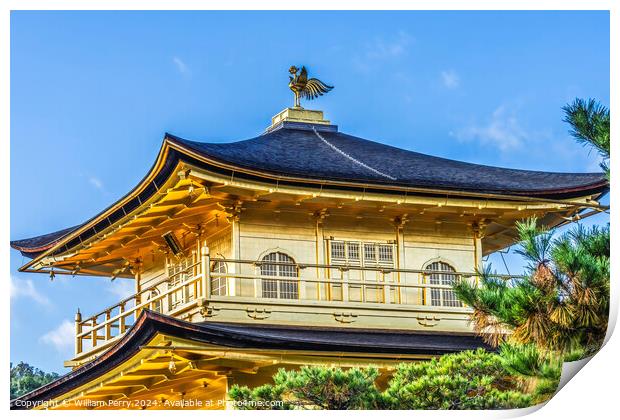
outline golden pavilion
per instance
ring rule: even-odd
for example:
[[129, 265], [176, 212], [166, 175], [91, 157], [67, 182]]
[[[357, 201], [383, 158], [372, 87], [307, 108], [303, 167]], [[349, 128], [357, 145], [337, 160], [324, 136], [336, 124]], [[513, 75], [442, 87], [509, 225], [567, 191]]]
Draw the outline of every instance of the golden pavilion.
[[471, 310], [458, 300], [450, 286], [458, 277], [474, 280], [485, 256], [515, 243], [515, 222], [533, 216], [551, 228], [601, 211], [598, 199], [610, 188], [603, 174], [550, 173], [484, 166], [425, 155], [345, 134], [319, 111], [294, 106], [277, 114], [261, 136], [230, 143], [196, 142], [165, 134], [157, 159], [141, 182], [122, 198], [86, 222], [60, 231], [10, 243], [30, 260], [19, 271], [45, 274], [135, 279], [135, 292], [116, 304], [92, 314], [75, 313], [75, 355], [64, 364], [72, 369], [68, 374], [11, 402], [11, 408], [88, 409], [228, 408], [227, 391], [233, 384], [253, 386], [269, 382], [279, 368], [293, 369], [303, 365], [378, 366], [385, 381], [397, 363], [485, 346], [468, 323]]

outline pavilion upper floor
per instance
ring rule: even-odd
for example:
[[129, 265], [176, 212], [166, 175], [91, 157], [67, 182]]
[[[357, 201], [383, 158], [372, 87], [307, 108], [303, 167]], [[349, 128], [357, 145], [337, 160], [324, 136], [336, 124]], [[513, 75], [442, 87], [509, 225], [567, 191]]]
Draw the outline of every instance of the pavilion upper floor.
[[76, 358], [68, 363], [75, 366], [97, 355], [125, 334], [144, 307], [195, 322], [221, 321], [225, 322], [416, 330], [432, 333], [471, 334], [468, 318], [470, 310], [457, 300], [450, 286], [459, 279], [474, 281], [484, 256], [515, 243], [517, 221], [536, 215], [541, 224], [554, 227], [605, 209], [596, 201], [609, 186], [597, 174], [558, 174], [491, 168], [421, 155], [338, 133], [331, 127], [296, 127], [278, 126], [259, 138], [231, 144], [194, 143], [168, 135], [153, 168], [134, 190], [92, 219], [73, 228], [11, 243], [30, 259], [20, 270], [54, 275], [93, 276], [134, 278], [136, 293], [93, 315], [76, 314]]

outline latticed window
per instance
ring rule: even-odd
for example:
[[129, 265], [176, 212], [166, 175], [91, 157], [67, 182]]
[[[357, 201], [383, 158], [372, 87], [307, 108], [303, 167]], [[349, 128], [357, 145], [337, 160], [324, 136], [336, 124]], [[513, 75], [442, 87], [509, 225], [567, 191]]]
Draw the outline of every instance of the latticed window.
[[[172, 288], [186, 281], [193, 275], [193, 269], [191, 268], [193, 264], [193, 257], [188, 257], [177, 260], [179, 261], [169, 260], [167, 266], [168, 280], [168, 287]], [[185, 286], [177, 290], [170, 295], [169, 300], [170, 309], [173, 309], [193, 298], [193, 292], [189, 287]]]
[[333, 300], [347, 299], [353, 301], [383, 302], [386, 298], [386, 293], [392, 294], [393, 288], [386, 289], [384, 285], [379, 283], [388, 284], [394, 282], [394, 276], [389, 272], [382, 271], [383, 268], [389, 269], [394, 268], [394, 244], [385, 242], [372, 242], [345, 240], [329, 240], [329, 247], [330, 265], [347, 266], [346, 277], [349, 283], [346, 290], [339, 281], [344, 281], [345, 275], [343, 271], [335, 269], [330, 270], [330, 277], [334, 282], [328, 286], [328, 292]]
[[364, 261], [376, 261], [377, 258], [376, 253], [376, 244], [372, 243], [365, 243], [364, 246]]
[[389, 264], [393, 264], [393, 245], [378, 244], [378, 253], [379, 257], [378, 259], [379, 265]]
[[345, 246], [345, 242], [343, 241], [332, 241], [331, 244], [331, 259], [335, 261], [336, 260], [346, 260]]
[[[260, 268], [262, 276], [277, 277], [297, 277], [297, 268], [293, 259], [286, 254], [279, 252], [274, 252], [267, 255], [262, 259], [262, 263]], [[266, 298], [299, 299], [298, 280], [288, 280], [262, 279], [262, 296]]]
[[[453, 267], [446, 263], [442, 262], [433, 262], [426, 267], [426, 270], [430, 271], [434, 271], [438, 273], [429, 274], [428, 278], [430, 284], [446, 286], [452, 286], [456, 280], [457, 276]], [[457, 298], [454, 291], [445, 289], [431, 289], [431, 305], [436, 306], [461, 307], [463, 306], [462, 302]]]
[[353, 263], [359, 263], [360, 259], [360, 243], [356, 242], [347, 242], [347, 256], [349, 261]]
[[330, 252], [331, 262], [334, 264], [345, 264], [349, 263], [349, 260], [347, 250], [347, 246], [348, 242], [342, 241], [330, 241]]
[[168, 276], [171, 286], [173, 286], [181, 283], [188, 279], [191, 275], [189, 268], [192, 264], [192, 260], [191, 256], [186, 258], [183, 258], [177, 261], [170, 260], [167, 266]]
[[217, 296], [223, 296], [227, 295], [227, 278], [223, 276], [219, 276], [216, 274], [226, 274], [227, 270], [226, 263], [222, 261], [217, 261], [212, 264], [211, 270], [211, 294]]
[[330, 257], [332, 264], [344, 264], [352, 266], [377, 267], [383, 267], [390, 268], [394, 267], [394, 244], [371, 242], [345, 241], [334, 240], [330, 242]]

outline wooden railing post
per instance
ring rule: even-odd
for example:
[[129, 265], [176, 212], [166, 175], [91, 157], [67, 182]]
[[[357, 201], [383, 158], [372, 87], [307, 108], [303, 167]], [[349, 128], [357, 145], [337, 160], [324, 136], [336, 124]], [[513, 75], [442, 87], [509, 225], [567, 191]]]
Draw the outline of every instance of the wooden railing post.
[[299, 289], [298, 293], [298, 297], [301, 301], [306, 299], [307, 290], [306, 292], [306, 282], [302, 277], [301, 269], [298, 269], [297, 272], [299, 280], [298, 285]]
[[76, 355], [81, 353], [82, 351], [82, 336], [81, 338], [82, 330], [82, 316], [80, 312], [79, 307], [75, 315], [75, 330], [76, 334], [75, 345], [75, 351]]
[[202, 281], [202, 287], [203, 297], [207, 299], [211, 299], [211, 283], [210, 260], [210, 252], [209, 247], [205, 245], [201, 250], [201, 259]]
[[384, 292], [384, 303], [389, 304], [391, 300], [390, 292], [390, 286], [386, 281], [386, 275], [385, 271], [381, 271], [382, 280]]
[[91, 337], [92, 348], [95, 348], [97, 345], [97, 337], [98, 331], [96, 327], [97, 327], [97, 319], [98, 318], [95, 317], [91, 318], [91, 328], [92, 326], [91, 335], [90, 333]]
[[422, 285], [423, 283], [424, 287], [422, 287], [422, 303], [423, 305], [427, 305], [428, 298], [427, 294], [428, 294], [427, 286], [426, 288], [427, 280], [426, 273], [422, 273], [421, 275], [422, 277]]
[[106, 341], [111, 339], [112, 338], [111, 331], [111, 325], [110, 323], [111, 313], [110, 309], [105, 312], [105, 324], [106, 322], [105, 329], [105, 339]]
[[142, 286], [141, 282], [142, 262], [141, 258], [137, 258], [131, 266], [131, 270], [134, 275], [135, 283], [135, 303], [137, 307], [140, 304], [141, 300]]
[[[119, 334], [124, 334], [124, 333], [126, 329], [125, 320], [125, 316], [120, 315], [119, 320]], [[122, 302], [119, 306], [119, 314], [123, 314], [125, 311], [125, 302]]]
[[253, 282], [254, 292], [254, 298], [258, 298], [262, 295], [259, 292], [262, 282], [262, 280], [260, 280], [257, 278], [255, 278]]

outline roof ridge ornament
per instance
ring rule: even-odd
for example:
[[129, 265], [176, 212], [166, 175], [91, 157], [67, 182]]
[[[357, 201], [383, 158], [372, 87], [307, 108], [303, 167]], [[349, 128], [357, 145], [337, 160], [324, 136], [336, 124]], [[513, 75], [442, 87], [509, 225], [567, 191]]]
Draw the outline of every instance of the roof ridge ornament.
[[289, 76], [289, 88], [293, 91], [295, 99], [294, 102], [294, 108], [302, 108], [300, 104], [300, 99], [303, 98], [309, 100], [314, 99], [332, 90], [335, 86], [330, 86], [315, 78], [308, 79], [308, 75], [305, 66], [302, 66], [301, 71], [295, 66], [290, 66], [289, 73], [293, 76]]

